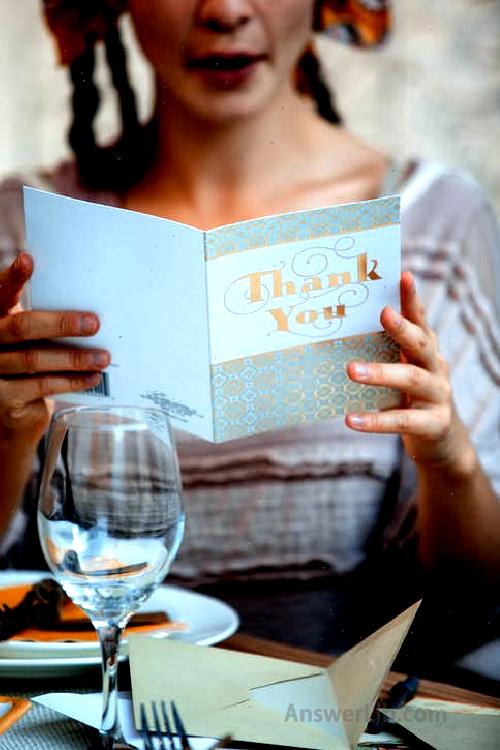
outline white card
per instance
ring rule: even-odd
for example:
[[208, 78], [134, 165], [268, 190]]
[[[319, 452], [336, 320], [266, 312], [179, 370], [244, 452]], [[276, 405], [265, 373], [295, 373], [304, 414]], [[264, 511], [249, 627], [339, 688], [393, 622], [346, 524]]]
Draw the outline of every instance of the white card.
[[96, 401], [160, 406], [169, 413], [175, 426], [216, 442], [301, 422], [329, 418], [363, 407], [370, 411], [397, 404], [397, 392], [355, 384], [347, 378], [346, 365], [350, 359], [396, 361], [399, 351], [381, 330], [379, 315], [385, 304], [399, 308], [400, 253], [399, 198], [395, 197], [261, 218], [225, 226], [207, 232], [170, 220], [24, 188], [27, 243], [36, 260], [31, 292], [33, 309], [92, 310], [99, 315], [102, 327], [96, 336], [75, 343], [108, 348], [113, 358], [99, 386], [90, 393], [69, 396], [64, 399], [84, 403]]

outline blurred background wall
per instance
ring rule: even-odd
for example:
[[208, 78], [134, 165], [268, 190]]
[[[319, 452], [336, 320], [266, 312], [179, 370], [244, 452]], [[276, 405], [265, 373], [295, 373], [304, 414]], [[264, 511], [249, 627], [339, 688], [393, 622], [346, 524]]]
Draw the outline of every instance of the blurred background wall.
[[[500, 212], [500, 170], [497, 163], [500, 146], [500, 0], [394, 0], [395, 30], [389, 44], [379, 52], [357, 51], [323, 40], [318, 43], [328, 77], [335, 89], [338, 106], [351, 129], [395, 155], [431, 157], [467, 169], [488, 189]], [[68, 120], [66, 71], [55, 67], [52, 44], [40, 21], [39, 0], [0, 0], [0, 177], [12, 171], [51, 164], [68, 153], [64, 143]], [[134, 77], [141, 92], [142, 112], [146, 113], [152, 100], [152, 80], [138, 53], [134, 51], [131, 60]], [[112, 98], [107, 96], [107, 105], [100, 116], [99, 129], [103, 141], [114, 133], [115, 124]], [[103, 65], [99, 81], [106, 88], [105, 70]]]

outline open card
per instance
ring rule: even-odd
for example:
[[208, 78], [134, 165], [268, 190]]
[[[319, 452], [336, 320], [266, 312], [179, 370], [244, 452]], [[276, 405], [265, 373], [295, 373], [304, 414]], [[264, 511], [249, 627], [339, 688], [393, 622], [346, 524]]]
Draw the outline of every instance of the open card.
[[379, 315], [385, 304], [399, 309], [400, 253], [399, 198], [395, 197], [261, 218], [204, 231], [170, 220], [26, 188], [24, 192], [27, 242], [36, 262], [31, 288], [33, 309], [91, 310], [99, 314], [102, 328], [93, 339], [76, 339], [73, 343], [108, 347], [113, 360], [98, 387], [84, 394], [65, 396], [64, 401], [155, 404], [167, 410], [176, 426], [208, 440], [219, 442], [296, 423], [329, 418], [350, 411], [377, 410], [398, 404], [398, 391], [355, 384], [345, 374], [349, 360], [397, 361], [398, 349], [381, 330]]
[[369, 720], [383, 681], [408, 631], [418, 607], [418, 602], [324, 669], [310, 665], [213, 648], [204, 648], [173, 641], [152, 639], [145, 636], [130, 636], [129, 649], [135, 722], [140, 727], [140, 704], [145, 703], [150, 728], [154, 728], [151, 703], [174, 700], [190, 735], [219, 738], [230, 733], [234, 740], [325, 750], [356, 748], [358, 740]]

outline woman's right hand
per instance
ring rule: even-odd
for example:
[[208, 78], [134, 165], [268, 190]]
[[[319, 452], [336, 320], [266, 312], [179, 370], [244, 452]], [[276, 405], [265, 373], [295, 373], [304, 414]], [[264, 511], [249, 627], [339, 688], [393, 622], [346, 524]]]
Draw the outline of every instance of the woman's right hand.
[[50, 397], [59, 394], [84, 390], [97, 384], [101, 377], [100, 371], [109, 365], [110, 359], [109, 353], [104, 350], [57, 345], [52, 339], [69, 336], [93, 336], [99, 330], [99, 321], [95, 313], [70, 311], [24, 311], [18, 302], [24, 286], [33, 273], [33, 259], [28, 253], [22, 252], [10, 266], [0, 274], [0, 437], [26, 436], [36, 439], [42, 435], [49, 423], [52, 409]]

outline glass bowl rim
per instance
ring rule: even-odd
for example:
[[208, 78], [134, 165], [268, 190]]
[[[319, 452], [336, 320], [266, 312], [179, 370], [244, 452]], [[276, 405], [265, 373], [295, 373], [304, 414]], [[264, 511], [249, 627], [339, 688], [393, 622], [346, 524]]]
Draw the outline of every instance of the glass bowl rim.
[[[92, 405], [83, 404], [65, 407], [54, 412], [51, 417], [51, 424], [58, 422], [64, 422], [64, 417], [68, 415], [83, 413], [94, 414], [117, 411], [122, 411], [126, 413], [141, 412], [145, 412], [154, 415], [159, 415], [164, 419], [170, 431], [172, 428], [170, 417], [167, 412], [155, 406], [147, 406], [120, 404]], [[92, 425], [76, 425], [81, 429], [92, 429]]]

